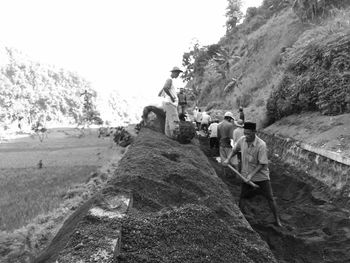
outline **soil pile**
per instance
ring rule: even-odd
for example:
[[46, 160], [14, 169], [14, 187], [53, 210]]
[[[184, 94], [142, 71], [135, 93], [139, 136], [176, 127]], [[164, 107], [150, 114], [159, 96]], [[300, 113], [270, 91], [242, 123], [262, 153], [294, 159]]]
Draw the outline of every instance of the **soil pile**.
[[[103, 228], [104, 220], [92, 221], [86, 214], [91, 202], [95, 203], [106, 194], [122, 192], [130, 193], [133, 198], [133, 203], [126, 216], [122, 218], [114, 218], [113, 224], [121, 228], [121, 242], [120, 251], [116, 252], [113, 262], [277, 262], [267, 245], [251, 227], [245, 219], [235, 204], [228, 188], [217, 175], [207, 158], [197, 145], [191, 144], [184, 145], [168, 138], [164, 135], [147, 128], [143, 128], [120, 162], [113, 177], [105, 188], [94, 200], [81, 207], [65, 224], [49, 247], [41, 258], [50, 258], [49, 262], [55, 262], [58, 255], [63, 255], [67, 252], [74, 253], [74, 259], [78, 261], [91, 262], [86, 258], [85, 247], [98, 250], [110, 245], [99, 242], [92, 246], [87, 233], [91, 233], [98, 229], [107, 230], [107, 222]], [[77, 233], [84, 233], [84, 239], [76, 238]], [[115, 231], [112, 226], [109, 231]]]
[[133, 208], [123, 223], [121, 253], [119, 257], [120, 262], [265, 262], [275, 262], [271, 253], [256, 233], [252, 231], [236, 205], [234, 203], [226, 186], [218, 177], [205, 156], [198, 147], [192, 144], [183, 145], [149, 129], [142, 129], [134, 144], [125, 155], [118, 168], [115, 177], [110, 184], [116, 187], [130, 190], [133, 194]]

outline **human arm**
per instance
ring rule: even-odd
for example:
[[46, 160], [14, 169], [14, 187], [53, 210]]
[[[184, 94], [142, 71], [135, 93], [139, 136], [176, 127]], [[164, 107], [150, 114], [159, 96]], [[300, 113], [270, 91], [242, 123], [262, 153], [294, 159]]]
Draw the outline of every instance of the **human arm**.
[[158, 96], [159, 97], [161, 97], [163, 92], [163, 88], [159, 91]]
[[170, 90], [172, 85], [172, 80], [170, 79], [168, 79], [164, 85], [162, 91], [163, 89], [165, 93], [171, 98], [172, 102], [175, 102], [176, 98], [173, 98], [175, 97], [171, 94]]
[[230, 159], [237, 154], [240, 150], [240, 144], [237, 143], [230, 153], [227, 158], [223, 163], [225, 165], [229, 164]]
[[232, 150], [227, 158], [223, 163], [225, 165], [229, 164], [230, 159], [239, 152], [238, 151], [236, 148], [237, 147], [233, 148], [233, 150]]
[[253, 171], [248, 174], [246, 178], [248, 182], [249, 181], [250, 181], [254, 175], [258, 173], [266, 164], [261, 164], [259, 163]]

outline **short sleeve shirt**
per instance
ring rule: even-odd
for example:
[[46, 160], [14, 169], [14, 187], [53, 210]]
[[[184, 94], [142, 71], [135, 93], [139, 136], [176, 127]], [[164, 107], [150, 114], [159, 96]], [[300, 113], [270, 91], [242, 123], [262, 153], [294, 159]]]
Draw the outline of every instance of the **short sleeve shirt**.
[[214, 138], [217, 137], [217, 131], [218, 123], [214, 123], [216, 122], [212, 123], [211, 123], [208, 128], [208, 129], [210, 132], [210, 138]]
[[250, 173], [260, 164], [264, 165], [252, 178], [251, 180], [257, 182], [259, 181], [270, 180], [268, 164], [267, 151], [266, 143], [261, 139], [257, 135], [256, 137], [249, 147], [246, 141], [246, 136], [242, 136], [238, 141], [233, 150], [235, 151], [240, 150], [242, 155], [242, 175], [246, 177]]
[[176, 91], [174, 86], [173, 84], [173, 80], [170, 78], [169, 78], [164, 85], [164, 88], [162, 89], [168, 89], [168, 90], [172, 96], [175, 100], [174, 103], [171, 99], [165, 92], [163, 93], [165, 97], [167, 102], [172, 104], [176, 106], [178, 105], [178, 96], [176, 95]]

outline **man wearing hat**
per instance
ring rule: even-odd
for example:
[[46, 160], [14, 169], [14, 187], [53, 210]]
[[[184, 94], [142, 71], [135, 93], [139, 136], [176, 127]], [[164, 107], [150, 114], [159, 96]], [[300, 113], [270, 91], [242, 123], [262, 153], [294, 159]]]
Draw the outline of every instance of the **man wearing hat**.
[[164, 110], [166, 114], [165, 125], [165, 133], [168, 137], [172, 138], [176, 138], [177, 134], [179, 130], [179, 121], [177, 108], [178, 104], [178, 99], [175, 87], [174, 86], [173, 80], [179, 77], [180, 73], [184, 71], [175, 66], [171, 71], [171, 75], [169, 79], [167, 79], [162, 89], [157, 96], [161, 96], [165, 98], [163, 105]]
[[[231, 141], [233, 135], [234, 125], [233, 126], [234, 117], [232, 113], [227, 111], [224, 115], [224, 120], [218, 125], [217, 130], [217, 136], [219, 140], [219, 150], [221, 162], [225, 161], [232, 150]], [[226, 175], [226, 171], [224, 165], [223, 168], [224, 175]]]
[[275, 218], [275, 222], [277, 226], [282, 226], [277, 212], [277, 206], [273, 196], [269, 173], [266, 143], [256, 135], [256, 123], [248, 121], [244, 123], [244, 136], [240, 138], [227, 158], [224, 162], [224, 164], [229, 165], [230, 159], [240, 151], [242, 155], [242, 174], [248, 181], [252, 181], [260, 187], [256, 189], [247, 183], [242, 183], [239, 205], [243, 213], [244, 210], [245, 200], [257, 194], [261, 194], [267, 198], [271, 210]]

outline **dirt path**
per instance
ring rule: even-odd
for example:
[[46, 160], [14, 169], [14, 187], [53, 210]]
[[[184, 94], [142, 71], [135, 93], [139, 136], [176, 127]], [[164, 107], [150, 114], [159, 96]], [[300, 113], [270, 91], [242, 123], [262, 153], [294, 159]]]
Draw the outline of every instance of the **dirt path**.
[[[271, 156], [270, 161], [271, 181], [277, 201], [280, 212], [280, 216], [284, 227], [280, 229], [273, 224], [274, 219], [269, 209], [267, 202], [263, 197], [257, 196], [251, 199], [248, 203], [245, 216], [252, 226], [268, 244], [276, 257], [281, 263], [290, 262], [295, 263], [308, 262], [312, 263], [325, 262], [336, 262], [341, 263], [350, 262], [350, 211], [343, 206], [341, 201], [332, 201], [325, 187], [318, 182], [307, 177], [305, 173], [294, 168], [284, 164], [279, 160]], [[238, 200], [240, 189], [240, 182], [235, 175], [229, 172], [224, 176], [222, 172], [222, 167], [218, 164], [214, 158], [210, 157], [211, 162], [220, 178], [228, 185], [234, 199]], [[202, 147], [208, 155], [210, 155], [206, 143], [202, 143]]]

